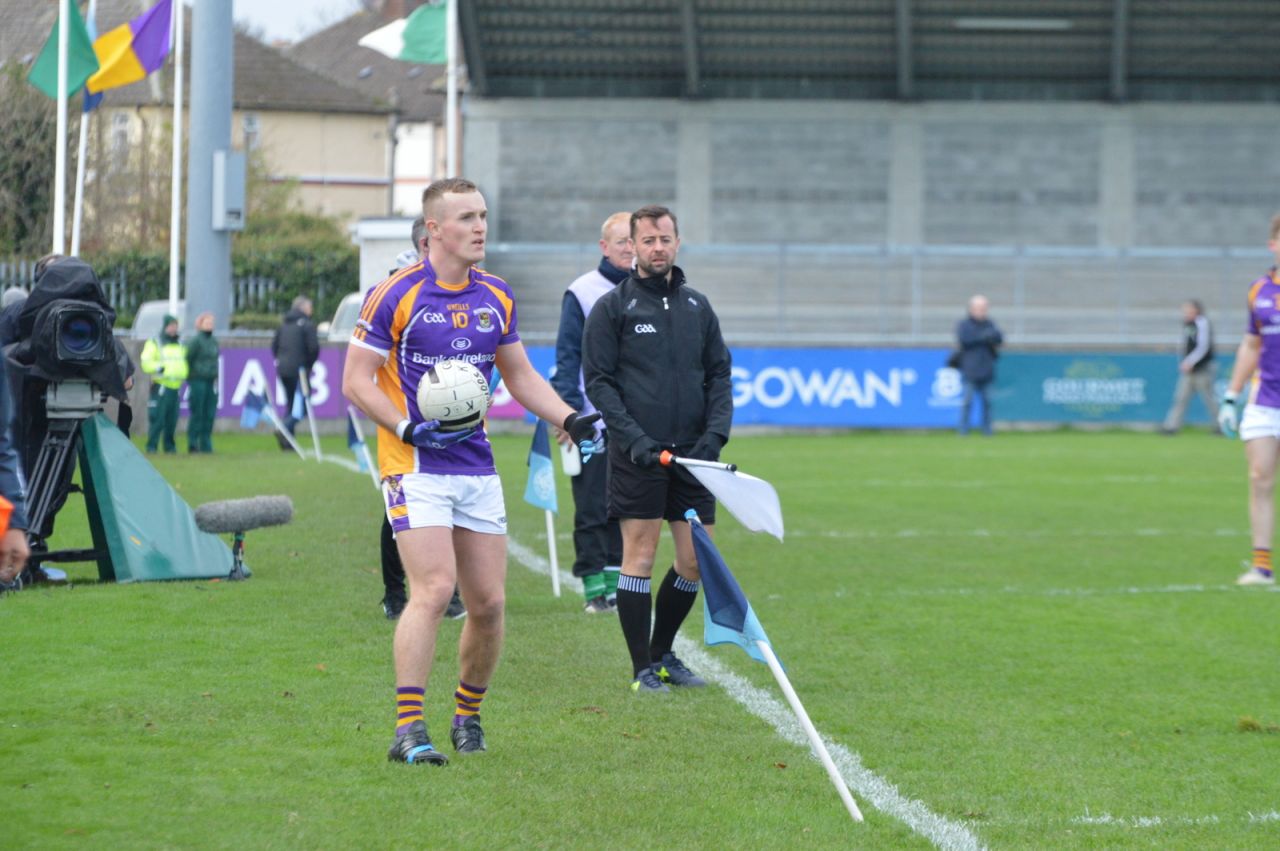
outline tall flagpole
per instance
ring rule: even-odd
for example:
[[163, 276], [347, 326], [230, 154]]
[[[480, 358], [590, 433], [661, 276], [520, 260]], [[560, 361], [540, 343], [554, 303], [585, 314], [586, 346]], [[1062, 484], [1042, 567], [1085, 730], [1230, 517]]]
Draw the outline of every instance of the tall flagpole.
[[458, 104], [457, 31], [457, 0], [447, 0], [446, 19], [447, 89], [445, 124], [446, 138], [446, 177], [456, 177], [458, 164], [457, 115]]
[[169, 311], [171, 315], [178, 315], [179, 285], [179, 253], [181, 226], [180, 208], [182, 175], [181, 153], [182, 149], [182, 113], [184, 74], [183, 66], [184, 56], [183, 0], [176, 0], [174, 7], [175, 74], [174, 79], [171, 184]]
[[58, 99], [56, 125], [55, 182], [52, 253], [63, 254], [66, 250], [65, 218], [67, 123], [68, 99], [67, 87], [68, 73], [69, 21], [70, 0], [60, 0], [59, 8], [58, 67]]
[[[73, 205], [73, 219], [71, 237], [70, 252], [71, 256], [79, 256], [80, 250], [80, 241], [83, 212], [83, 195], [86, 167], [85, 162], [87, 147], [87, 133], [89, 120], [92, 113], [82, 111], [79, 126], [78, 155]], [[84, 92], [84, 97], [88, 97], [88, 93]]]

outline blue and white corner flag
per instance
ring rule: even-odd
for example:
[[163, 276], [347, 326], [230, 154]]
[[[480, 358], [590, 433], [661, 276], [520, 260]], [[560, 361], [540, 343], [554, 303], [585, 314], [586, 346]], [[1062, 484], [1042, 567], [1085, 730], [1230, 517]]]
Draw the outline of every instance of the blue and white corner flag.
[[768, 664], [757, 643], [762, 641], [772, 647], [765, 632], [736, 580], [712, 541], [710, 536], [695, 515], [689, 518], [703, 592], [704, 612], [704, 641], [709, 645], [732, 643], [737, 645], [759, 662]]
[[730, 643], [738, 645], [753, 658], [767, 665], [777, 681], [806, 735], [815, 754], [823, 766], [851, 817], [857, 822], [863, 822], [863, 817], [846, 784], [820, 736], [795, 692], [764, 631], [737, 582], [693, 510], [688, 510], [685, 516], [691, 527], [692, 539], [700, 573], [704, 604], [704, 637], [708, 645]]
[[250, 391], [244, 396], [240, 423], [241, 427], [247, 429], [254, 429], [260, 420], [266, 403], [265, 395]]
[[540, 419], [536, 426], [528, 459], [529, 473], [524, 499], [531, 504], [551, 512], [557, 512], [557, 496], [547, 423]]

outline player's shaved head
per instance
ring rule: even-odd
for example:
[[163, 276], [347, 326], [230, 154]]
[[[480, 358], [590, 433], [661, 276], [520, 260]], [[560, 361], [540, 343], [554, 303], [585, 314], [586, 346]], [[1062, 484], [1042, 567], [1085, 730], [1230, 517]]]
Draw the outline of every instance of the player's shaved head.
[[450, 194], [464, 194], [477, 192], [478, 188], [475, 183], [464, 178], [455, 178], [439, 179], [431, 183], [423, 192], [422, 201], [424, 218], [438, 220], [440, 213], [440, 205], [445, 195]]

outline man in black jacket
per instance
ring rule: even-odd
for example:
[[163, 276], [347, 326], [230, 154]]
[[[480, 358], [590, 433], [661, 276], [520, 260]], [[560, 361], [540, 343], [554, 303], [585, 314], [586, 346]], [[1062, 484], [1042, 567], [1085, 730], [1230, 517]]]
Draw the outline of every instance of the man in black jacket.
[[[281, 327], [275, 332], [271, 347], [276, 366], [277, 375], [285, 391], [285, 410], [284, 424], [291, 435], [295, 432], [297, 420], [293, 415], [295, 398], [299, 391], [299, 369], [305, 369], [308, 377], [319, 355], [319, 345], [316, 327], [311, 318], [313, 307], [311, 300], [303, 295], [294, 299], [290, 311], [284, 316]], [[282, 448], [289, 449], [289, 444], [280, 437]], [[308, 400], [303, 397], [304, 410]]]
[[957, 326], [957, 340], [960, 352], [960, 371], [964, 386], [959, 428], [959, 434], [966, 435], [969, 431], [971, 407], [975, 394], [981, 398], [981, 425], [984, 435], [992, 435], [992, 421], [989, 388], [995, 377], [995, 364], [1003, 338], [999, 329], [989, 317], [989, 301], [984, 295], [973, 295], [969, 301], [967, 316]]
[[[682, 468], [658, 465], [664, 449], [681, 456], [714, 461], [729, 437], [733, 409], [730, 376], [730, 355], [722, 337], [717, 316], [705, 296], [686, 285], [683, 271], [674, 265], [679, 246], [677, 218], [664, 206], [645, 206], [631, 215], [630, 226], [637, 266], [630, 276], [597, 301], [588, 317], [583, 339], [583, 365], [587, 396], [599, 408], [608, 427], [609, 514], [620, 519], [623, 541], [623, 561], [617, 596], [617, 610], [633, 664], [635, 692], [668, 692], [668, 686], [705, 686], [671, 651], [673, 639], [696, 599], [699, 573], [685, 510], [693, 508], [710, 531], [714, 524], [715, 498]], [[663, 519], [670, 527], [677, 557], [652, 602], [650, 584]], [[651, 606], [655, 618], [650, 636]]]

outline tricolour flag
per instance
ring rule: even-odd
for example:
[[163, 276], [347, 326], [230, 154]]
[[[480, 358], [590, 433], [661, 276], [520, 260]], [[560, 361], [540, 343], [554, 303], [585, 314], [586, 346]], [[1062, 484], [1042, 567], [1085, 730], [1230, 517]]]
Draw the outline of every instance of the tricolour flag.
[[442, 64], [446, 62], [446, 25], [447, 3], [455, 0], [445, 0], [421, 6], [405, 18], [399, 19], [368, 34], [358, 41], [358, 45], [375, 50], [394, 59], [425, 64]]
[[531, 504], [551, 512], [557, 512], [557, 502], [556, 487], [550, 449], [550, 443], [546, 421], [539, 420], [536, 426], [528, 459], [529, 473], [524, 499]]
[[[66, 92], [68, 96], [80, 89], [99, 68], [99, 61], [95, 54], [91, 38], [79, 13], [76, 2], [67, 3], [70, 10], [69, 20]], [[54, 28], [28, 74], [29, 83], [51, 98], [58, 98], [58, 60], [59, 22], [55, 22]]]
[[137, 82], [161, 67], [171, 48], [172, 32], [171, 18], [173, 0], [161, 0], [152, 7], [131, 20], [105, 33], [94, 41], [93, 46], [100, 68], [87, 82], [88, 89], [95, 93]]
[[691, 510], [688, 516], [702, 585], [704, 608], [704, 641], [709, 645], [732, 643], [738, 645], [757, 661], [767, 662], [756, 643], [761, 640], [773, 648], [740, 587], [712, 541], [710, 536]]

